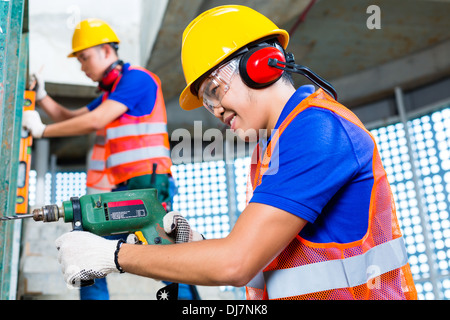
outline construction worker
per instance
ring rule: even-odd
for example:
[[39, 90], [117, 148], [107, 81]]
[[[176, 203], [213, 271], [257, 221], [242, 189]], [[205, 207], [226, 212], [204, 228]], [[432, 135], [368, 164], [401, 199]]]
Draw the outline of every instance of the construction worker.
[[[246, 286], [247, 299], [416, 299], [417, 295], [410, 271], [405, 247], [396, 216], [393, 197], [374, 139], [352, 112], [336, 101], [333, 87], [307, 68], [294, 64], [294, 57], [286, 52], [290, 35], [264, 16], [248, 7], [231, 5], [214, 8], [197, 17], [183, 33], [182, 62], [187, 85], [179, 98], [182, 109], [189, 110], [203, 106], [243, 139], [249, 138], [249, 132], [268, 132], [267, 142], [261, 135], [251, 164], [248, 204], [228, 236], [222, 239], [197, 241], [167, 246], [142, 246], [108, 241], [91, 234], [78, 232], [62, 235], [56, 242], [65, 278], [69, 282], [99, 271], [102, 276], [120, 270], [152, 278], [203, 285], [221, 285]], [[304, 74], [320, 87], [317, 91], [311, 84], [295, 89], [290, 75], [293, 71]], [[173, 212], [163, 224], [169, 234], [178, 232]], [[75, 265], [80, 272], [71, 271], [68, 265]]]
[[[97, 19], [87, 19], [79, 23], [74, 32], [72, 42], [72, 51], [68, 57], [78, 59], [81, 65], [81, 70], [97, 84], [102, 94], [85, 107], [74, 110], [67, 109], [52, 99], [45, 90], [45, 85], [41, 76], [35, 75], [37, 82], [37, 103], [56, 123], [44, 125], [36, 111], [24, 113], [23, 123], [35, 138], [46, 138], [81, 135], [96, 132], [96, 139], [87, 174], [87, 186], [94, 190], [106, 192], [111, 191], [150, 188], [157, 188], [159, 200], [169, 206], [173, 196], [170, 191], [172, 183], [170, 149], [167, 128], [166, 110], [159, 77], [144, 68], [133, 66], [118, 59], [118, 50], [120, 41], [113, 29], [104, 21]], [[110, 299], [106, 283], [103, 279], [91, 287], [82, 288], [80, 294], [81, 299]]]

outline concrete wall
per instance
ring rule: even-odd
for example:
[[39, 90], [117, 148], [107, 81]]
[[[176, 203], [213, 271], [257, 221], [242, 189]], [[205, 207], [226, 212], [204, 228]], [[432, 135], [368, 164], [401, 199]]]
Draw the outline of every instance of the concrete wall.
[[84, 75], [76, 59], [70, 59], [66, 57], [71, 51], [71, 42], [74, 29], [79, 21], [89, 18], [98, 18], [107, 22], [115, 31], [121, 41], [119, 53], [121, 58], [134, 64], [144, 66], [147, 62], [167, 5], [167, 0], [94, 0], [32, 0], [29, 5], [30, 39], [30, 72], [39, 72], [43, 66], [42, 72], [47, 82], [63, 84], [73, 84], [95, 86], [93, 82]]

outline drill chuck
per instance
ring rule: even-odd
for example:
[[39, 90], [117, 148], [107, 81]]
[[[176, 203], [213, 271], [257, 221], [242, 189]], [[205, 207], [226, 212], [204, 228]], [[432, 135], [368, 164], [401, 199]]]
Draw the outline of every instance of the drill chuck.
[[64, 218], [64, 210], [56, 205], [45, 205], [47, 206], [33, 210], [33, 219], [36, 221], [51, 222], [55, 222], [59, 220], [60, 218]]

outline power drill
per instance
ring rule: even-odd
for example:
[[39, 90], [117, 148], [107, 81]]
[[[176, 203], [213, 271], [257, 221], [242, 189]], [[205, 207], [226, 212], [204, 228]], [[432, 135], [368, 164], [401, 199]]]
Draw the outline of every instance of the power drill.
[[[85, 195], [79, 198], [74, 196], [68, 201], [64, 201], [61, 207], [54, 205], [49, 205], [33, 210], [32, 214], [0, 218], [0, 220], [7, 220], [32, 218], [36, 221], [55, 222], [62, 218], [67, 223], [72, 223], [73, 231], [87, 231], [100, 236], [108, 236], [118, 234], [134, 233], [141, 244], [172, 244], [176, 241], [164, 232], [163, 219], [166, 211], [162, 204], [158, 201], [156, 189], [139, 189], [99, 194]], [[156, 298], [167, 297], [169, 289], [172, 296], [179, 290], [175, 283], [159, 290]], [[81, 286], [93, 285], [94, 281], [83, 282]], [[164, 288], [168, 289], [161, 292]]]
[[142, 244], [171, 244], [175, 241], [163, 231], [163, 218], [166, 212], [162, 204], [158, 201], [156, 189], [141, 189], [139, 190], [131, 190], [100, 194], [86, 195], [79, 198], [74, 196], [68, 201], [64, 201], [61, 207], [54, 205], [49, 205], [33, 210], [32, 217], [35, 221], [52, 222], [58, 221], [62, 217], [66, 223], [72, 223], [73, 231], [87, 231], [100, 236], [105, 236], [128, 233], [135, 233], [137, 237]]

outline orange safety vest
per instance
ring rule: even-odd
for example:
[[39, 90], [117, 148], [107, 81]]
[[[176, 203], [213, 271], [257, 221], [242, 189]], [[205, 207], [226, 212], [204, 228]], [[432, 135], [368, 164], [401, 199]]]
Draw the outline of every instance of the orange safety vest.
[[[170, 148], [167, 127], [167, 115], [159, 78], [144, 68], [138, 67], [130, 67], [129, 69], [137, 69], [145, 72], [150, 75], [158, 85], [156, 100], [152, 113], [148, 115], [136, 117], [124, 114], [101, 130], [97, 131], [96, 138], [91, 159], [88, 164], [87, 181], [87, 186], [93, 188], [101, 190], [111, 190], [114, 186], [131, 178], [153, 173], [153, 164], [157, 164], [156, 174], [170, 174], [172, 162], [170, 156]], [[119, 77], [114, 84], [111, 93], [115, 90], [122, 76]], [[103, 97], [103, 102], [109, 97], [106, 92]]]
[[[331, 111], [360, 127], [374, 140], [373, 165], [374, 183], [370, 202], [368, 231], [361, 240], [349, 243], [314, 243], [306, 240], [298, 235], [273, 261], [246, 286], [246, 294], [248, 300], [271, 299], [330, 300], [341, 299], [351, 300], [356, 299], [417, 299], [417, 294], [411, 273], [406, 250], [396, 216], [394, 200], [374, 139], [356, 116], [349, 110], [320, 89], [303, 101], [288, 115], [267, 147], [261, 161], [252, 162], [249, 178], [251, 183], [248, 187], [247, 201], [249, 201], [254, 190], [261, 182], [263, 176], [270, 166], [271, 154], [284, 130], [299, 113], [310, 107], [320, 107]], [[259, 152], [255, 148], [254, 157]]]

